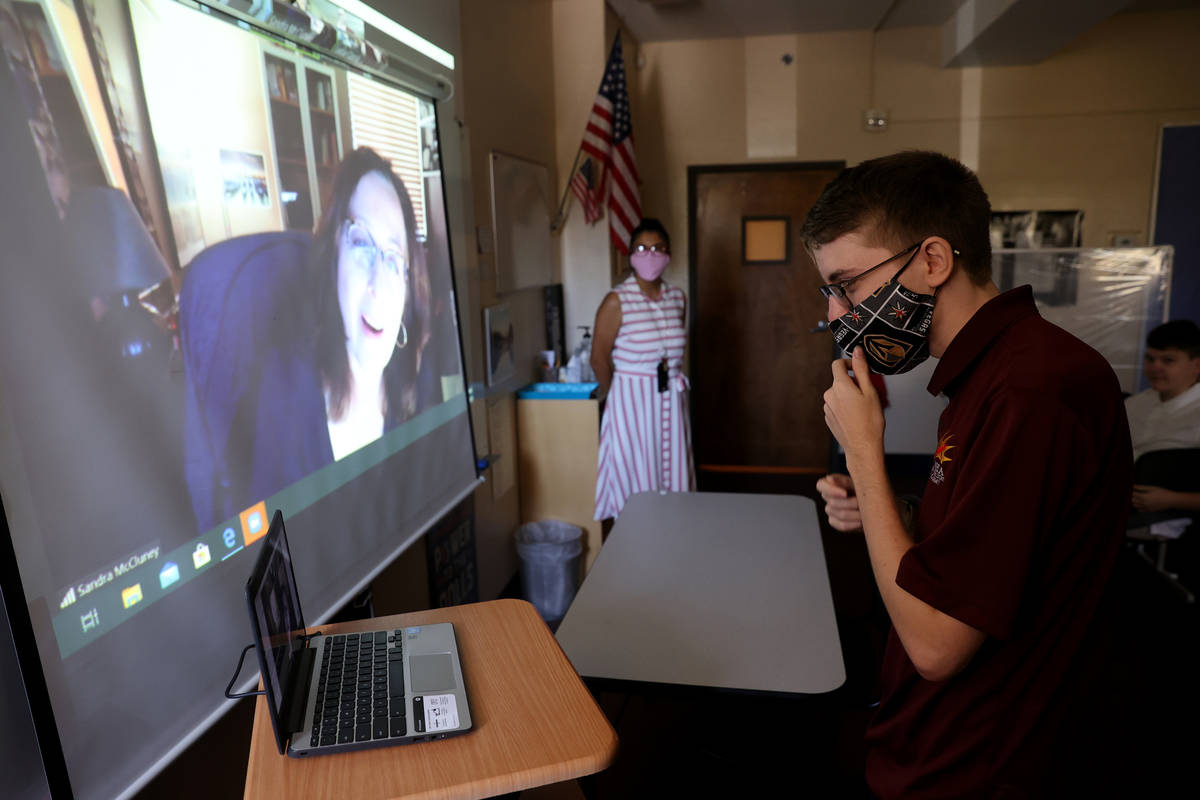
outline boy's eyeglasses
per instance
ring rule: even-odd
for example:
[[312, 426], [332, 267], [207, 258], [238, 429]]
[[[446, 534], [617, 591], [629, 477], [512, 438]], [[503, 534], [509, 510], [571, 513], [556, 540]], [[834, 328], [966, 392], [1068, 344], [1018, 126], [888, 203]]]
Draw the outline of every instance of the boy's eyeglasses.
[[845, 300], [847, 296], [847, 291], [852, 284], [870, 273], [907, 254], [915, 252], [922, 242], [918, 242], [893, 255], [876, 265], [848, 279], [820, 286], [819, 290], [826, 299], [838, 299]]

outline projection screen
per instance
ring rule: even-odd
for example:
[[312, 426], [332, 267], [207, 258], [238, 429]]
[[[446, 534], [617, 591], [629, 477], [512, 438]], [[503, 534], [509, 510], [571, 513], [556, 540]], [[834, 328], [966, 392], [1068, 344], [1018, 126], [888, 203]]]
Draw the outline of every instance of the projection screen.
[[[92, 3], [0, 0], [4, 68], [0, 70], [5, 187], [0, 215], [0, 495], [16, 562], [3, 568], [9, 615], [28, 613], [39, 668], [49, 702], [73, 793], [82, 799], [128, 795], [229, 707], [222, 692], [249, 634], [243, 587], [274, 508], [285, 514], [308, 624], [328, 617], [478, 482], [454, 293], [434, 102], [332, 52], [375, 58], [360, 24], [322, 25], [286, 4], [231, 2], [206, 7], [169, 0]], [[254, 5], [281, 31], [290, 26], [317, 50], [249, 24]]]

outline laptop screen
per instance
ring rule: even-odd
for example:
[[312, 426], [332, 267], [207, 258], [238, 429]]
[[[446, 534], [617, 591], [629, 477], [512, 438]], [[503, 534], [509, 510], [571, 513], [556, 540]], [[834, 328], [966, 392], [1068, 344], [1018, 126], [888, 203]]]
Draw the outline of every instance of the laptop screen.
[[[262, 550], [247, 586], [247, 596], [256, 625], [264, 687], [273, 716], [277, 722], [282, 720], [285, 692], [292, 677], [290, 670], [296, 662], [295, 656], [304, 646], [303, 636], [305, 629], [281, 512], [276, 510]], [[277, 736], [283, 736], [277, 723]]]

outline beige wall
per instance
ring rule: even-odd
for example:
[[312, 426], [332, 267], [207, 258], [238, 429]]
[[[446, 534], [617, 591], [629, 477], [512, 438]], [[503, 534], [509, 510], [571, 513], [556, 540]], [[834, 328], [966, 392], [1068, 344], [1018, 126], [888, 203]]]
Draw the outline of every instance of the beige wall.
[[[686, 286], [687, 166], [762, 160], [844, 160], [849, 164], [906, 148], [934, 148], [958, 157], [977, 169], [996, 209], [1084, 209], [1084, 246], [1104, 246], [1116, 231], [1147, 233], [1159, 126], [1164, 122], [1200, 121], [1200, 11], [1115, 15], [1048, 60], [1035, 66], [940, 69], [940, 28], [905, 28], [880, 33], [873, 49], [869, 31], [644, 44], [645, 66], [635, 72], [642, 108], [635, 109], [644, 207], [661, 215], [672, 232], [675, 254], [668, 278]], [[890, 127], [886, 133], [868, 133], [862, 129], [862, 111], [871, 106], [890, 110]], [[789, 154], [785, 133], [795, 129], [794, 152]], [[781, 97], [778, 86], [795, 84], [795, 94]], [[795, 58], [789, 67], [781, 62], [785, 51]]]
[[[560, 200], [571, 173], [604, 68], [609, 44], [605, 38], [606, 8], [602, 0], [553, 0], [553, 39], [556, 118], [556, 148], [559, 180], [555, 181], [555, 192]], [[610, 287], [610, 260], [606, 219], [590, 226], [585, 223], [580, 205], [573, 195], [568, 200], [565, 221], [559, 234], [564, 298], [565, 344], [568, 358], [581, 337], [580, 325], [591, 326], [600, 301]]]
[[[464, 21], [461, 66], [463, 120], [471, 133], [470, 155], [476, 225], [490, 225], [491, 209], [488, 159], [490, 151], [498, 151], [548, 165], [552, 185], [557, 185], [557, 158], [555, 145], [554, 66], [552, 43], [552, 0], [519, 0], [515, 2], [497, 3], [486, 0], [463, 0], [461, 7]], [[485, 307], [497, 300], [492, 254], [487, 252], [481, 260], [481, 301]], [[506, 294], [503, 299], [510, 304], [517, 293]], [[557, 281], [557, 263], [551, 271]], [[537, 290], [537, 302], [540, 309], [541, 295]]]
[[637, 82], [641, 108], [634, 111], [644, 214], [660, 217], [672, 236], [672, 261], [666, 274], [667, 280], [687, 289], [687, 165], [746, 161], [745, 90], [745, 43], [739, 39], [722, 39], [699, 42], [646, 43], [640, 47], [646, 62], [629, 77]]
[[1159, 131], [1163, 122], [1200, 122], [1200, 11], [1181, 11], [1172, 13], [1119, 15], [1096, 27], [1061, 54], [1039, 66], [985, 70], [982, 77], [981, 176], [997, 208], [1081, 208], [1085, 211], [1084, 246], [1104, 246], [1114, 231], [1138, 231], [1143, 243], [1148, 232]]
[[[495, 597], [518, 567], [512, 535], [519, 522], [514, 390], [534, 379], [535, 354], [544, 347], [543, 295], [540, 287], [498, 295], [492, 253], [479, 253], [477, 229], [482, 226], [491, 232], [489, 153], [494, 150], [548, 165], [552, 186], [558, 186], [552, 0], [515, 0], [499, 3], [488, 0], [460, 0], [461, 49], [456, 68], [459, 92], [458, 107], [465, 132], [463, 157], [469, 164], [469, 202], [473, 219], [466, 244], [469, 290], [473, 295], [473, 307], [462, 307], [461, 315], [471, 315], [475, 331], [469, 343], [472, 383], [486, 385], [483, 356], [483, 309], [501, 302], [508, 305], [515, 330], [514, 360], [518, 374], [508, 387], [490, 389], [472, 408], [479, 454], [494, 453], [502, 458], [488, 471], [488, 482], [476, 491], [476, 536], [481, 598]], [[557, 260], [552, 269], [553, 281], [562, 280]], [[444, 120], [441, 126], [444, 140], [448, 124]], [[465, 254], [456, 249], [456, 260]]]

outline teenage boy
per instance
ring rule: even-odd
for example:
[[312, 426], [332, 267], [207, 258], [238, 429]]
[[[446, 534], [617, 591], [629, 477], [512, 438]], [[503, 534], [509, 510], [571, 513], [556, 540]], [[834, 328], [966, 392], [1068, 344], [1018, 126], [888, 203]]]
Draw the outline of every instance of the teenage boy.
[[[991, 280], [988, 199], [974, 173], [947, 156], [929, 152], [904, 152], [848, 168], [826, 188], [807, 218], [800, 236], [820, 271], [831, 330], [849, 359], [833, 362], [833, 384], [824, 396], [826, 423], [845, 451], [849, 475], [828, 475], [818, 483], [833, 528], [863, 531], [878, 588], [892, 623], [882, 669], [881, 703], [867, 731], [866, 783], [878, 798], [1024, 797], [1037, 794], [1049, 769], [1051, 752], [1090, 654], [1086, 635], [1123, 538], [1131, 478], [1130, 439], [1119, 384], [1100, 354], [1039, 316], [1028, 285], [1001, 294]], [[929, 355], [940, 359], [927, 389], [950, 399], [930, 447], [932, 468], [919, 508], [910, 514], [896, 503], [884, 467], [884, 418], [868, 374], [905, 372]]]
[[[1126, 406], [1131, 432], [1135, 459], [1147, 451], [1183, 448], [1200, 448], [1200, 328], [1191, 320], [1175, 320], [1156, 327], [1148, 336], [1143, 370], [1151, 388], [1126, 399]], [[1173, 492], [1161, 487], [1134, 485], [1133, 507], [1140, 512], [1154, 512], [1170, 509], [1200, 510], [1200, 493]]]

